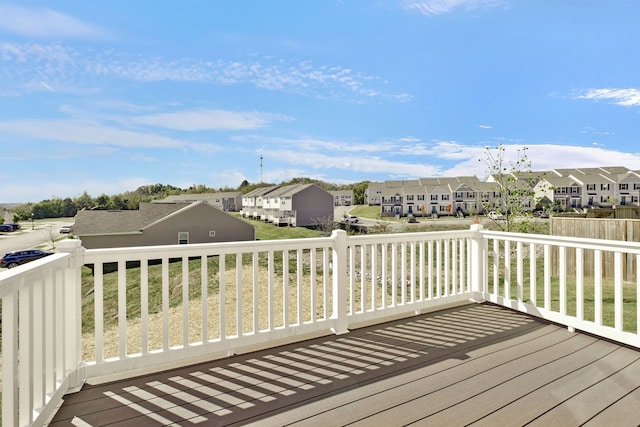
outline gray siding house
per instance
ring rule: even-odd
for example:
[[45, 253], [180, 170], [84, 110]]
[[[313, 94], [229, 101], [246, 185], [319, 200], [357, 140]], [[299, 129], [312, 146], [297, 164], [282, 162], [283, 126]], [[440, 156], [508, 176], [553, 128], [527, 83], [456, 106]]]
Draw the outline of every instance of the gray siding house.
[[304, 227], [317, 225], [319, 219], [333, 219], [333, 211], [334, 195], [315, 184], [293, 184], [284, 186], [278, 185], [258, 188], [243, 196], [243, 206], [242, 215], [246, 217], [272, 223], [278, 225], [286, 225]]
[[83, 246], [88, 249], [122, 247], [163, 245], [255, 240], [255, 229], [251, 224], [224, 212], [205, 201], [200, 201], [189, 204], [181, 203], [141, 203], [138, 211], [120, 211], [83, 210], [78, 212], [75, 218], [74, 233], [82, 242]]

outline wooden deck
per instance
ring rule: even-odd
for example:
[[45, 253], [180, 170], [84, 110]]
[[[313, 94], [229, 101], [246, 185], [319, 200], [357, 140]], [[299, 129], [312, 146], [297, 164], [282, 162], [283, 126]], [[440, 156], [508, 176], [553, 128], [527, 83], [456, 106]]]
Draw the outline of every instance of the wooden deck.
[[118, 382], [84, 387], [79, 393], [68, 395], [50, 426], [75, 426], [244, 425], [276, 426], [293, 425], [327, 427], [349, 425], [373, 426], [424, 425], [443, 426], [474, 425], [491, 426], [514, 425], [565, 426], [592, 425], [637, 426], [640, 422], [640, 352], [584, 334], [577, 333], [489, 304], [473, 304], [352, 331], [347, 335], [325, 337], [276, 348]]

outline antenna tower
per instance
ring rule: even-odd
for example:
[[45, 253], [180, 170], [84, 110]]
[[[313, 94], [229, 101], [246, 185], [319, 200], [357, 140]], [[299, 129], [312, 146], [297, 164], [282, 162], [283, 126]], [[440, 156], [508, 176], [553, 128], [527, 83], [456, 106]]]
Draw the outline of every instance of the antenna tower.
[[262, 184], [263, 180], [263, 156], [261, 153], [260, 158], [260, 181]]

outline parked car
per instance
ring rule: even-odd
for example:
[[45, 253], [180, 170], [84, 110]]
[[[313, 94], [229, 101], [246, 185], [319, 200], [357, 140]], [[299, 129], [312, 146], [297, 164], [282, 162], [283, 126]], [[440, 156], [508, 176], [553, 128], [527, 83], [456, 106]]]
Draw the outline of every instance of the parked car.
[[343, 218], [343, 222], [346, 223], [358, 223], [359, 219], [356, 215], [345, 215]]
[[54, 252], [36, 249], [28, 249], [30, 250], [25, 250], [10, 252], [4, 255], [0, 260], [0, 268], [12, 268], [17, 266], [23, 264], [48, 256], [53, 254]]
[[65, 225], [60, 228], [59, 233], [63, 234], [67, 234], [72, 232], [73, 230], [73, 226], [71, 225]]
[[10, 224], [0, 224], [0, 232], [11, 232], [15, 231], [12, 225]]
[[416, 217], [412, 214], [408, 214], [407, 217], [407, 222], [410, 223], [415, 223], [417, 222]]
[[504, 215], [503, 217], [502, 213], [495, 211], [491, 211], [486, 215], [491, 219], [497, 221], [501, 221], [505, 220]]

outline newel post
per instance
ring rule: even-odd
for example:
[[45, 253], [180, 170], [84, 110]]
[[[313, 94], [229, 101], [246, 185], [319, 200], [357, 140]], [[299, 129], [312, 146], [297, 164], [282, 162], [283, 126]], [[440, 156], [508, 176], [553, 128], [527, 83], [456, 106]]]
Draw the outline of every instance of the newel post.
[[85, 381], [82, 357], [82, 321], [81, 270], [84, 263], [84, 253], [85, 249], [82, 245], [80, 240], [74, 239], [69, 239], [58, 242], [57, 247], [58, 252], [72, 254], [64, 274], [64, 299], [65, 303], [64, 310], [64, 325], [65, 325], [63, 350], [65, 355], [64, 359], [65, 371], [70, 373], [68, 392], [78, 391]]
[[346, 264], [347, 256], [347, 234], [345, 230], [334, 230], [331, 236], [334, 242], [333, 246], [332, 265], [333, 290], [332, 295], [333, 306], [331, 319], [333, 324], [332, 332], [338, 335], [348, 333], [347, 308], [347, 268]]
[[470, 229], [474, 234], [471, 240], [471, 261], [470, 259], [471, 271], [470, 284], [472, 292], [476, 294], [476, 300], [482, 300], [482, 294], [485, 290], [486, 274], [485, 270], [486, 248], [485, 240], [480, 232], [484, 227], [480, 224], [472, 224]]

